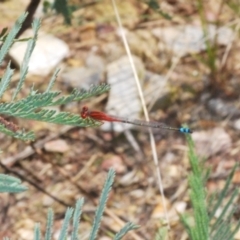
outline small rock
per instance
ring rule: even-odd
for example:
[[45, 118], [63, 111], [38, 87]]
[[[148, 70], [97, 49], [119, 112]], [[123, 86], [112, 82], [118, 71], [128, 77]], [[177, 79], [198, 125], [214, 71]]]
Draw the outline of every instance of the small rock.
[[18, 229], [16, 231], [16, 235], [18, 236], [22, 236], [19, 238], [26, 239], [33, 239], [33, 231], [32, 229], [34, 228], [35, 222], [32, 220], [28, 218], [24, 218], [24, 219], [19, 220], [17, 224], [18, 225]]
[[179, 164], [175, 165], [173, 164], [169, 164], [167, 168], [167, 173], [168, 177], [173, 178], [177, 178], [175, 177], [179, 176], [179, 174], [181, 171], [181, 166]]
[[99, 84], [102, 77], [102, 72], [99, 72], [93, 69], [85, 67], [78, 67], [76, 68], [69, 68], [63, 73], [62, 74], [61, 78], [65, 85], [69, 87], [76, 88], [81, 89], [79, 88], [89, 89], [91, 85], [95, 84]]
[[140, 179], [136, 172], [134, 171], [130, 171], [132, 172], [129, 172], [122, 177], [119, 181], [120, 184], [124, 186], [130, 186], [132, 184], [136, 183], [140, 181]]
[[108, 62], [112, 62], [118, 59], [125, 54], [125, 51], [121, 44], [114, 42], [110, 42], [108, 43], [107, 43], [102, 46], [102, 50], [105, 56], [106, 61]]
[[50, 196], [45, 195], [42, 200], [42, 203], [44, 207], [49, 207], [54, 204], [54, 202], [53, 198], [49, 197]]
[[195, 132], [192, 135], [193, 140], [195, 144], [196, 150], [198, 155], [202, 157], [207, 158], [212, 156], [220, 152], [224, 152], [228, 151], [231, 147], [232, 146], [232, 142], [230, 137], [228, 133], [222, 128], [215, 128], [207, 131]]
[[105, 170], [110, 170], [108, 169], [112, 168], [117, 172], [115, 173], [121, 174], [125, 172], [126, 171], [126, 167], [123, 162], [121, 158], [117, 155], [113, 155], [111, 156], [110, 156], [102, 162], [101, 167]]
[[214, 113], [223, 118], [229, 116], [233, 117], [237, 117], [240, 116], [240, 112], [238, 108], [237, 108], [232, 104], [225, 102], [221, 99], [216, 98], [218, 99], [213, 99], [209, 100], [208, 104], [207, 104], [209, 109]]
[[236, 184], [239, 184], [240, 182], [240, 171], [236, 171], [234, 174], [232, 182]]
[[208, 180], [206, 184], [207, 188], [209, 194], [215, 193], [219, 190], [219, 186], [217, 182], [216, 184], [216, 181]]
[[70, 146], [66, 143], [67, 142], [61, 139], [57, 139], [59, 140], [55, 140], [47, 142], [44, 146], [44, 149], [49, 152], [54, 152], [63, 153], [69, 150]]
[[100, 236], [99, 240], [111, 240], [112, 238], [105, 236], [101, 237]]
[[178, 201], [180, 202], [176, 202], [173, 207], [174, 207], [177, 212], [182, 214], [183, 213], [185, 212], [187, 205], [187, 203], [183, 201]]
[[171, 152], [167, 152], [162, 158], [162, 162], [166, 163], [165, 162], [168, 164], [171, 164], [175, 162], [176, 160], [177, 159], [175, 154]]
[[[61, 40], [57, 38], [52, 35], [43, 33], [39, 31], [38, 36], [34, 50], [30, 59], [28, 67], [28, 71], [30, 74], [34, 74], [42, 76], [45, 76], [49, 74], [63, 59], [69, 55], [69, 48], [67, 44]], [[10, 57], [15, 61], [18, 66], [21, 66], [26, 50], [28, 42], [18, 42], [13, 45], [9, 52]], [[33, 30], [27, 30], [20, 38], [28, 38], [33, 36]]]
[[233, 126], [236, 130], [240, 130], [240, 119], [237, 120], [233, 122]]
[[[170, 27], [156, 28], [152, 30], [153, 34], [163, 43], [160, 44], [160, 48], [166, 47], [176, 55], [184, 56], [188, 54], [195, 54], [201, 51], [206, 49], [206, 40], [204, 37], [203, 27], [199, 25], [193, 26], [195, 25], [186, 25]], [[223, 27], [218, 28], [214, 25], [208, 25], [208, 38], [213, 42], [215, 37], [217, 33], [217, 43], [222, 45], [226, 45], [234, 40], [234, 34], [231, 28]]]
[[130, 192], [129, 193], [130, 196], [136, 199], [140, 198], [144, 198], [145, 194], [145, 193], [146, 192], [141, 189], [138, 189], [134, 190]]
[[166, 101], [163, 101], [164, 99], [170, 91], [170, 89], [167, 83], [167, 79], [164, 75], [160, 75], [155, 73], [149, 72], [151, 71], [146, 71], [144, 82], [144, 97], [147, 104], [151, 106], [154, 105], [155, 108], [161, 108], [162, 104]]
[[[129, 60], [128, 56], [124, 56], [119, 59], [107, 65], [107, 75], [108, 77], [107, 82], [111, 85], [111, 89], [109, 93], [108, 102], [106, 108], [106, 113], [121, 116], [127, 116], [125, 117], [131, 116], [131, 118], [138, 118], [142, 108], [140, 100], [138, 96], [138, 92], [132, 70]], [[126, 124], [125, 125], [118, 123], [114, 124], [106, 123], [101, 126], [101, 130], [108, 131], [112, 129], [118, 132], [121, 132], [125, 130], [134, 127]], [[134, 63], [137, 68], [137, 72], [141, 83], [142, 83], [145, 75], [145, 69], [143, 64], [140, 58], [133, 56]]]
[[[151, 218], [159, 219], [160, 218], [165, 217], [165, 211], [162, 201], [162, 199], [159, 195], [157, 199], [159, 199], [158, 203], [153, 210], [152, 215], [151, 213]], [[166, 207], [169, 208], [170, 206], [169, 200], [165, 198]]]
[[86, 62], [86, 66], [91, 69], [93, 69], [97, 72], [102, 73], [105, 71], [105, 64], [104, 59], [96, 54], [94, 53], [98, 50], [94, 48], [90, 51], [90, 52], [88, 56], [87, 57]]

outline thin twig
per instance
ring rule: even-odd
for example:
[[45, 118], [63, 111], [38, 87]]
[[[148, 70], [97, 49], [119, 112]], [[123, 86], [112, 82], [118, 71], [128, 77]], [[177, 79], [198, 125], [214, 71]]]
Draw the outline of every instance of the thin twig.
[[17, 176], [22, 180], [27, 182], [31, 185], [35, 187], [37, 189], [50, 197], [59, 203], [65, 206], [69, 206], [69, 204], [68, 204], [62, 200], [55, 196], [50, 193], [36, 183], [29, 179], [24, 175], [21, 174], [17, 171], [13, 170], [13, 169], [6, 166], [0, 161], [0, 165], [5, 171], [13, 174]]
[[238, 33], [240, 27], [240, 23], [238, 22], [233, 36], [231, 40], [229, 42], [227, 46], [221, 61], [220, 68], [221, 69], [223, 68], [226, 62], [228, 56], [233, 44], [233, 41]]
[[31, 1], [28, 6], [26, 10], [27, 13], [28, 11], [28, 15], [23, 23], [21, 28], [17, 35], [16, 34], [16, 38], [19, 38], [25, 30], [29, 28], [30, 27], [33, 20], [33, 17], [40, 2], [40, 0], [31, 0]]
[[[141, 87], [137, 72], [134, 63], [130, 49], [123, 28], [122, 24], [117, 7], [115, 1], [116, 0], [112, 0], [112, 2], [114, 10], [118, 25], [119, 25], [121, 35], [125, 49], [129, 58], [130, 63], [136, 83], [139, 94], [141, 101], [145, 118], [148, 122], [149, 121], [149, 117], [145, 101]], [[148, 129], [149, 133], [151, 146], [153, 157], [154, 163], [156, 167], [158, 182], [158, 184], [161, 195], [162, 202], [166, 219], [169, 230], [170, 229], [170, 225], [169, 220], [166, 203], [164, 193], [161, 175], [160, 170], [158, 164], [158, 160], [156, 148], [155, 140], [151, 129]]]

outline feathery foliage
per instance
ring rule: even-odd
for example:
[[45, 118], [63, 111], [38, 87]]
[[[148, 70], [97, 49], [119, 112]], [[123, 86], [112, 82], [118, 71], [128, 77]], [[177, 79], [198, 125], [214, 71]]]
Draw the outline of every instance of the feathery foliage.
[[35, 19], [32, 24], [33, 31], [34, 33], [33, 38], [31, 38], [28, 42], [28, 44], [23, 61], [23, 62], [20, 69], [20, 79], [17, 86], [15, 91], [12, 97], [12, 101], [14, 101], [17, 95], [20, 91], [24, 82], [25, 81], [28, 70], [29, 61], [33, 51], [36, 44], [37, 37], [38, 31], [40, 27], [40, 21], [39, 19]]
[[67, 233], [71, 218], [73, 214], [74, 209], [72, 208], [68, 208], [65, 214], [65, 216], [63, 224], [61, 228], [59, 239], [59, 240], [63, 240], [67, 239]]
[[85, 200], [81, 199], [77, 201], [76, 204], [74, 212], [73, 221], [73, 228], [71, 236], [71, 240], [78, 240], [79, 223], [82, 211], [82, 208], [84, 201]]
[[134, 223], [129, 222], [121, 229], [120, 230], [116, 235], [115, 234], [114, 240], [118, 240], [122, 239], [123, 235], [124, 237], [128, 231], [139, 228], [139, 226], [134, 224]]
[[[68, 208], [65, 214], [64, 222], [63, 223], [60, 232], [59, 240], [63, 240], [67, 239], [68, 231], [70, 224], [71, 219], [73, 216], [73, 227], [71, 235], [71, 240], [76, 240], [80, 239], [78, 233], [79, 224], [79, 220], [81, 215], [83, 203], [83, 199], [78, 199], [76, 203], [75, 209], [71, 208]], [[115, 174], [114, 170], [110, 169], [108, 173], [107, 178], [104, 185], [98, 206], [96, 212], [92, 229], [90, 235], [88, 239], [92, 240], [96, 239], [97, 234], [100, 224], [104, 209], [113, 183]], [[47, 221], [46, 232], [44, 240], [50, 240], [52, 235], [53, 229], [53, 211], [49, 209]], [[130, 231], [134, 229], [138, 228], [138, 226], [130, 222], [129, 222], [115, 235], [114, 240], [119, 240]], [[41, 233], [40, 230], [40, 225], [36, 224], [34, 231], [34, 240], [40, 240]]]
[[[53, 110], [49, 110], [48, 107], [56, 106], [69, 103], [75, 101], [79, 101], [105, 92], [109, 90], [109, 86], [105, 84], [98, 86], [93, 86], [88, 90], [80, 90], [74, 89], [71, 94], [62, 97], [58, 91], [51, 91], [57, 76], [58, 70], [55, 71], [45, 92], [40, 93], [32, 88], [26, 98], [15, 100], [23, 85], [28, 71], [28, 65], [37, 39], [37, 35], [40, 25], [40, 20], [35, 20], [32, 25], [33, 26], [34, 34], [33, 38], [29, 39], [28, 45], [20, 71], [20, 78], [15, 91], [12, 97], [12, 102], [8, 103], [0, 102], [0, 114], [23, 118], [60, 124], [79, 126], [85, 127], [88, 126], [97, 126], [101, 123], [90, 119], [82, 119], [79, 115], [66, 112], [57, 112]], [[69, 207], [66, 212], [64, 221], [61, 229], [59, 239], [62, 240], [66, 240], [71, 218], [73, 217], [73, 228], [71, 238], [73, 240], [79, 239], [78, 235], [79, 225], [79, 220], [81, 215], [83, 200], [77, 201], [75, 210]], [[92, 240], [96, 238], [107, 199], [112, 186], [115, 174], [113, 170], [110, 170], [101, 195], [99, 207], [97, 209], [93, 225], [89, 239]], [[28, 14], [23, 14], [17, 21], [10, 32], [6, 35], [6, 30], [2, 31], [1, 35], [3, 43], [0, 53], [0, 65], [14, 41], [15, 37], [20, 29], [23, 22]], [[22, 130], [20, 131], [18, 126], [0, 117], [0, 131], [8, 135], [25, 140], [33, 140], [34, 136], [33, 132], [26, 133]], [[6, 175], [0, 174], [0, 192], [21, 192], [26, 190], [27, 188], [21, 185], [21, 181], [15, 177], [11, 177]], [[0, 83], [0, 98], [5, 93], [10, 83], [13, 72], [9, 63]], [[51, 209], [48, 213], [47, 223], [47, 227], [45, 235], [46, 240], [52, 239], [53, 212]], [[116, 235], [115, 239], [119, 239], [129, 231], [138, 227], [131, 223], [127, 223], [125, 227]], [[40, 224], [36, 224], [34, 231], [34, 240], [41, 240]]]
[[45, 92], [50, 92], [53, 87], [58, 75], [58, 74], [60, 70], [61, 69], [56, 69], [52, 76], [52, 77], [47, 88]]
[[[226, 203], [226, 201], [228, 192], [230, 191], [230, 184], [231, 182], [237, 167], [237, 165], [235, 165], [235, 166], [232, 170], [226, 182], [224, 187], [219, 194], [215, 194], [213, 198], [214, 198], [211, 205], [209, 205], [209, 214], [210, 218], [213, 222], [210, 229], [210, 233], [211, 239], [215, 240], [234, 239], [234, 237], [235, 233], [239, 230], [240, 224], [240, 220], [234, 227], [231, 221], [236, 210], [234, 203], [237, 199], [239, 195], [239, 189], [234, 189], [230, 196], [230, 197]], [[214, 218], [220, 208], [221, 212], [219, 216], [215, 219]]]
[[46, 227], [45, 238], [43, 239], [47, 240], [51, 240], [52, 234], [53, 224], [54, 214], [52, 209], [49, 209], [48, 211], [47, 222]]
[[10, 69], [10, 61], [8, 65], [7, 64], [7, 69], [6, 69], [4, 74], [2, 78], [1, 77], [0, 88], [0, 97], [1, 99], [4, 93], [7, 89], [9, 85], [11, 78], [14, 72], [14, 70]]
[[[41, 121], [44, 121], [52, 123], [70, 125], [80, 126], [84, 127], [89, 126], [93, 126], [94, 121], [93, 123], [87, 119], [81, 119], [78, 114], [74, 114], [66, 112], [62, 112], [58, 113], [54, 110], [42, 109], [40, 108], [47, 107], [56, 106], [69, 103], [75, 101], [77, 101], [88, 98], [95, 95], [103, 93], [109, 89], [108, 85], [103, 84], [101, 85], [92, 87], [90, 90], [74, 90], [70, 95], [66, 96], [59, 96], [61, 92], [51, 92], [37, 93], [37, 91], [32, 90], [29, 95], [25, 98], [15, 102], [7, 103], [0, 103], [0, 113], [16, 117]], [[99, 123], [95, 121], [95, 126], [99, 126]]]
[[[192, 203], [193, 209], [193, 213], [194, 223], [190, 223], [192, 218], [189, 215], [185, 214], [181, 216], [181, 220], [188, 234], [190, 239], [195, 240], [209, 239], [218, 240], [233, 239], [234, 235], [239, 229], [240, 225], [240, 221], [233, 227], [232, 220], [235, 209], [233, 206], [234, 201], [237, 197], [239, 193], [238, 189], [234, 190], [226, 204], [222, 204], [226, 199], [234, 173], [236, 169], [236, 165], [233, 169], [231, 173], [226, 182], [225, 186], [219, 194], [212, 197], [208, 200], [205, 188], [206, 176], [210, 175], [208, 170], [206, 173], [201, 165], [194, 151], [194, 147], [193, 142], [190, 136], [187, 136], [188, 140], [189, 148], [189, 156], [190, 164], [192, 168], [192, 172], [189, 177], [190, 197]], [[215, 220], [214, 218], [218, 209], [222, 209], [221, 213]]]
[[99, 205], [96, 211], [94, 220], [92, 228], [90, 235], [90, 239], [95, 239], [100, 225], [100, 223], [103, 213], [107, 200], [108, 196], [112, 186], [114, 180], [115, 174], [115, 173], [111, 168], [108, 174], [106, 182], [105, 182], [103, 190], [100, 197]]
[[25, 13], [21, 15], [16, 22], [13, 27], [7, 35], [7, 37], [2, 40], [4, 40], [0, 50], [0, 65], [1, 65], [3, 60], [8, 52], [11, 46], [13, 45], [14, 41], [14, 40], [22, 25], [27, 16], [27, 13]]
[[28, 188], [22, 185], [21, 184], [21, 180], [19, 179], [18, 178], [3, 174], [0, 174], [0, 193], [2, 192], [17, 193], [28, 190], [26, 189]]
[[[93, 86], [88, 90], [83, 89], [81, 90], [74, 89], [71, 94], [65, 96], [61, 96], [61, 92], [57, 91], [52, 91], [52, 88], [56, 79], [59, 69], [55, 71], [45, 92], [40, 93], [32, 88], [29, 92], [29, 95], [22, 99], [15, 100], [23, 85], [28, 71], [28, 65], [37, 40], [37, 36], [40, 25], [40, 21], [35, 19], [32, 25], [34, 34], [33, 37], [28, 40], [28, 44], [21, 68], [20, 69], [20, 79], [12, 96], [12, 101], [9, 103], [0, 103], [0, 114], [27, 119], [52, 123], [77, 126], [81, 127], [98, 126], [102, 123], [88, 119], [82, 119], [78, 114], [74, 114], [67, 112], [58, 112], [54, 110], [50, 110], [49, 107], [62, 105], [70, 103], [74, 101], [78, 101], [89, 98], [93, 96], [101, 94], [109, 90], [109, 86], [105, 84], [97, 86]], [[34, 140], [34, 132], [26, 132], [13, 124], [0, 117], [0, 131], [7, 135], [27, 141], [28, 140]], [[16, 22], [14, 26], [6, 36], [0, 51], [0, 64], [6, 55], [10, 47], [13, 45], [14, 39], [27, 15], [28, 14], [22, 14]], [[5, 93], [10, 83], [13, 71], [10, 67], [10, 63], [9, 63], [0, 83], [0, 98]], [[4, 35], [6, 31], [2, 31], [2, 35]]]
[[42, 239], [41, 238], [40, 225], [41, 224], [37, 223], [34, 228], [34, 240]]

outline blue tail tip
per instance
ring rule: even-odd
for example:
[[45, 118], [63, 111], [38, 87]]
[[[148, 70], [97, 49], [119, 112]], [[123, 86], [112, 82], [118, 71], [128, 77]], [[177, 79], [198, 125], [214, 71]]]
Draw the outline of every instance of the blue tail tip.
[[179, 131], [183, 133], [191, 134], [193, 132], [190, 128], [182, 127], [178, 129], [180, 130]]

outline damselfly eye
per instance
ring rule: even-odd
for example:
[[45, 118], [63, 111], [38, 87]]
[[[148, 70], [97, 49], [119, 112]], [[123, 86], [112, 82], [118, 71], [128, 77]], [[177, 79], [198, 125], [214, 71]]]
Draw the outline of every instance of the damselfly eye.
[[86, 106], [85, 105], [82, 109], [81, 113], [81, 117], [85, 119], [86, 117], [87, 119], [88, 113], [88, 107]]

